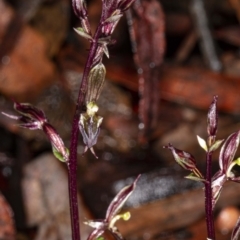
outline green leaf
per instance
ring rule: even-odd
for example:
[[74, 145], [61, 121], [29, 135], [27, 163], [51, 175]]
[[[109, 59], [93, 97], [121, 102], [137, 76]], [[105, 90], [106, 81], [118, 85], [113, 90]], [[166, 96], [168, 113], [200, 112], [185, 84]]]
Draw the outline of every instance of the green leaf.
[[206, 141], [199, 136], [197, 134], [197, 139], [200, 146], [207, 152], [208, 151], [208, 147], [207, 146]]
[[92, 40], [93, 39], [92, 36], [85, 32], [83, 28], [79, 27], [80, 28], [73, 28], [75, 32], [79, 34], [81, 36], [86, 39]]
[[210, 147], [209, 151], [212, 152], [218, 149], [221, 144], [223, 143], [224, 139], [222, 140], [218, 140]]

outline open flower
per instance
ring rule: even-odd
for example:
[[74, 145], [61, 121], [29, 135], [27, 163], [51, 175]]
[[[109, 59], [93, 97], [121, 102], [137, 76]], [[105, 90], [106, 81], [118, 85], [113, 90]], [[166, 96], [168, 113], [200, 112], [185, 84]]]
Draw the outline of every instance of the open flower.
[[80, 115], [79, 126], [80, 131], [82, 135], [84, 144], [86, 145], [85, 148], [84, 153], [89, 149], [90, 149], [94, 156], [97, 158], [97, 157], [94, 151], [93, 147], [97, 142], [98, 136], [100, 132], [100, 126], [102, 122], [103, 118], [99, 116], [98, 117], [96, 113], [98, 110], [98, 106], [93, 102], [91, 102], [87, 104], [87, 112], [83, 114]]
[[118, 230], [115, 226], [116, 221], [120, 219], [127, 220], [130, 218], [130, 213], [128, 212], [121, 214], [119, 214], [120, 211], [122, 207], [126, 201], [133, 192], [136, 186], [136, 184], [140, 176], [141, 175], [139, 175], [132, 184], [123, 188], [114, 198], [111, 202], [107, 210], [106, 214], [105, 219], [99, 220], [89, 220], [85, 222], [83, 222], [91, 227], [95, 228], [95, 230], [89, 235], [87, 240], [94, 240], [101, 236], [105, 233], [109, 233], [113, 235], [116, 239], [123, 239], [123, 238]]
[[31, 130], [35, 130], [39, 129], [44, 131], [51, 143], [54, 155], [61, 161], [66, 162], [68, 161], [69, 156], [69, 152], [67, 148], [65, 146], [61, 138], [53, 126], [49, 124], [47, 119], [43, 111], [35, 107], [28, 103], [22, 103], [14, 102], [14, 109], [19, 113], [18, 117], [17, 115], [11, 115], [6, 113], [2, 113], [8, 117], [16, 120], [20, 122], [19, 125], [20, 127], [27, 128]]

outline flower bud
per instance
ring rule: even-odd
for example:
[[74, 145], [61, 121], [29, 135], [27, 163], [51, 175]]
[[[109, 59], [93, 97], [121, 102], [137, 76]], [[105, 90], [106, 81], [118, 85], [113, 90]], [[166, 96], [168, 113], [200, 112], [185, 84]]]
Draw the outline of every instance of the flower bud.
[[14, 102], [14, 107], [17, 112], [21, 114], [21, 116], [17, 116], [11, 115], [4, 113], [3, 114], [13, 119], [17, 120], [21, 122], [19, 125], [21, 127], [27, 128], [31, 130], [36, 130], [38, 129], [43, 130], [49, 139], [51, 143], [54, 155], [61, 161], [65, 162], [68, 161], [69, 153], [62, 140], [55, 130], [48, 122], [43, 111], [27, 103], [22, 103]]
[[104, 84], [106, 71], [105, 66], [101, 63], [98, 64], [92, 68], [89, 74], [88, 81], [88, 87], [86, 97], [86, 101], [87, 103], [92, 102], [96, 102], [96, 101], [100, 95], [101, 92]]
[[215, 138], [217, 132], [218, 122], [217, 104], [217, 102], [218, 97], [214, 96], [213, 102], [211, 104], [209, 108], [208, 114], [207, 117], [207, 128], [208, 136], [214, 138]]
[[11, 115], [3, 112], [4, 115], [10, 118], [20, 121], [19, 127], [27, 128], [31, 130], [42, 129], [43, 125], [47, 122], [47, 120], [43, 111], [35, 107], [30, 104], [26, 103], [22, 103], [14, 102], [14, 109], [21, 115], [19, 116]]
[[173, 156], [176, 162], [182, 167], [187, 170], [188, 170], [192, 171], [196, 169], [196, 162], [194, 158], [191, 154], [181, 150], [179, 150], [173, 147], [172, 144], [169, 143], [168, 146], [164, 146], [164, 148], [166, 148], [172, 151]]
[[53, 126], [52, 127], [49, 123], [45, 123], [43, 126], [43, 130], [49, 139], [52, 146], [53, 152], [56, 157], [57, 158], [61, 161], [66, 162], [69, 160], [69, 152], [67, 148], [65, 146], [62, 139], [56, 131]]
[[226, 173], [233, 160], [239, 144], [240, 131], [238, 131], [230, 135], [224, 143], [221, 149], [219, 157], [219, 165], [221, 170], [225, 173]]

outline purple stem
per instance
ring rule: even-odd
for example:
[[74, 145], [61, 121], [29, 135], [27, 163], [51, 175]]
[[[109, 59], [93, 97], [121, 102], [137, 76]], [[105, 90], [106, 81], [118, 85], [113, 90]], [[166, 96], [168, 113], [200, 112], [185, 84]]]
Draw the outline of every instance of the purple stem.
[[215, 240], [215, 234], [214, 223], [212, 207], [212, 191], [211, 186], [212, 168], [212, 152], [207, 152], [206, 159], [206, 171], [205, 180], [206, 178], [205, 187], [205, 211], [206, 217], [207, 233], [208, 239]]
[[72, 236], [72, 240], [80, 240], [80, 236], [79, 217], [78, 213], [77, 188], [77, 147], [78, 143], [79, 129], [78, 125], [80, 113], [83, 111], [83, 107], [85, 103], [85, 98], [87, 90], [88, 82], [88, 77], [96, 52], [98, 45], [97, 40], [99, 39], [101, 32], [101, 21], [96, 31], [91, 44], [90, 49], [84, 69], [77, 102], [73, 119], [71, 136], [70, 151], [70, 155], [68, 165], [68, 175], [69, 183], [68, 181], [69, 191], [70, 210], [71, 220]]

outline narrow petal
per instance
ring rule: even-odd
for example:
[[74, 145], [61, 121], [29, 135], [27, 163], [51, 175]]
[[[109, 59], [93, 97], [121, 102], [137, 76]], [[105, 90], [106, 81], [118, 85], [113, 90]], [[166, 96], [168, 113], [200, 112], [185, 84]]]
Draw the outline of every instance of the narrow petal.
[[98, 159], [98, 156], [96, 155], [94, 150], [92, 146], [90, 149], [90, 150], [96, 159]]
[[140, 176], [141, 175], [138, 175], [134, 182], [130, 185], [123, 188], [115, 197], [110, 204], [107, 210], [106, 216], [106, 220], [107, 222], [111, 222], [112, 218], [119, 212], [123, 205], [131, 194], [132, 194], [136, 186], [136, 184]]
[[40, 129], [41, 131], [42, 127], [41, 124], [39, 122], [35, 121], [36, 122], [21, 123], [18, 125], [21, 127], [26, 128], [30, 130], [36, 130]]
[[2, 114], [10, 118], [16, 120], [18, 120], [22, 117], [20, 116], [12, 115], [4, 112], [2, 112]]

